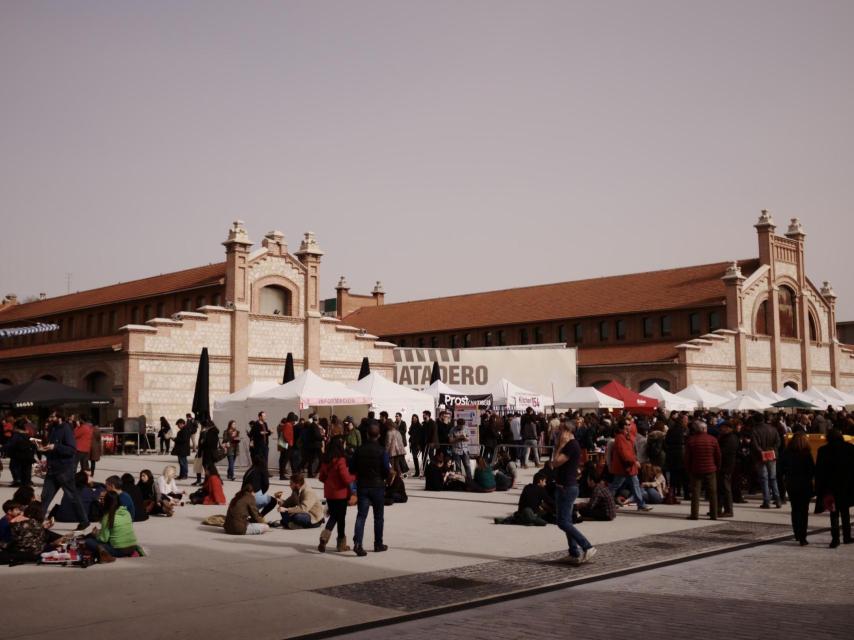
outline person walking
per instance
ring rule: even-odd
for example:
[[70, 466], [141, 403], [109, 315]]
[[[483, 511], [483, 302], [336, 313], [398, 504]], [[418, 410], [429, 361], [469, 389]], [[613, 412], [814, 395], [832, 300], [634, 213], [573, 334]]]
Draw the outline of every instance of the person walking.
[[158, 431], [159, 449], [160, 454], [169, 454], [170, 445], [170, 441], [169, 437], [171, 429], [171, 426], [165, 417], [161, 416], [160, 419], [160, 426]]
[[533, 451], [534, 463], [538, 469], [540, 465], [537, 426], [537, 422], [530, 407], [529, 407], [526, 414], [526, 418], [523, 422], [521, 429], [522, 442], [521, 457], [522, 468], [526, 468], [531, 451]]
[[[281, 420], [277, 430], [277, 447], [279, 454], [279, 480], [284, 480], [288, 479], [287, 468], [291, 460], [291, 450], [294, 445], [294, 424], [296, 421], [296, 416], [293, 412], [289, 412], [287, 416]], [[291, 465], [291, 473], [294, 473], [293, 465]]]
[[691, 510], [688, 519], [697, 520], [699, 515], [699, 503], [703, 485], [705, 484], [710, 504], [709, 517], [713, 520], [717, 519], [718, 514], [716, 474], [721, 464], [721, 452], [717, 439], [707, 433], [707, 424], [700, 419], [691, 424], [691, 434], [686, 444], [684, 460], [686, 469], [689, 475], [691, 487]]
[[759, 478], [763, 496], [763, 502], [759, 508], [769, 509], [772, 496], [777, 509], [783, 508], [776, 478], [776, 469], [777, 451], [780, 445], [780, 438], [776, 429], [766, 422], [761, 415], [756, 415], [752, 430], [752, 444], [754, 456], [758, 464]]
[[718, 517], [733, 517], [733, 500], [732, 481], [739, 445], [739, 439], [730, 422], [726, 421], [720, 425], [720, 432], [718, 438], [718, 442], [721, 454], [721, 464], [717, 477], [719, 510]]
[[558, 527], [565, 533], [568, 545], [569, 562], [573, 564], [580, 564], [591, 560], [598, 551], [573, 524], [572, 519], [573, 505], [579, 494], [578, 479], [578, 468], [581, 456], [581, 449], [571, 430], [564, 437], [569, 439], [554, 459], [553, 464], [555, 476], [555, 497], [556, 519]]
[[74, 479], [77, 456], [76, 442], [70, 424], [65, 421], [54, 411], [48, 419], [47, 443], [38, 447], [38, 451], [44, 454], [47, 462], [47, 469], [41, 496], [42, 505], [47, 509], [60, 488], [71, 501], [72, 507], [79, 523], [76, 530], [84, 530], [90, 526], [90, 522], [79, 497]]
[[786, 487], [789, 498], [791, 510], [791, 519], [794, 536], [801, 546], [807, 545], [807, 532], [810, 501], [814, 494], [814, 486], [815, 467], [805, 431], [795, 432], [781, 456], [780, 463], [786, 482]]
[[817, 499], [815, 513], [821, 513], [826, 510], [830, 512], [831, 538], [830, 548], [837, 548], [840, 543], [840, 523], [842, 532], [842, 543], [849, 544], [853, 543], [849, 508], [854, 500], [854, 444], [846, 443], [841, 432], [834, 428], [827, 430], [825, 437], [827, 443], [818, 450], [815, 472]]
[[626, 484], [630, 486], [638, 511], [649, 511], [653, 509], [645, 504], [638, 477], [640, 466], [637, 459], [634, 445], [628, 433], [628, 424], [626, 420], [621, 418], [615, 428], [615, 434], [608, 462], [610, 472], [614, 477], [609, 488], [612, 496]]
[[354, 454], [350, 462], [350, 471], [356, 476], [358, 508], [353, 540], [356, 556], [363, 557], [368, 554], [363, 547], [364, 528], [369, 509], [373, 509], [374, 525], [374, 552], [385, 552], [389, 547], [383, 543], [385, 481], [389, 474], [389, 463], [387, 454], [380, 444], [380, 428], [376, 422], [367, 427], [368, 440]]
[[337, 527], [337, 541], [336, 550], [340, 552], [349, 551], [346, 535], [346, 514], [351, 484], [355, 481], [355, 477], [349, 472], [345, 455], [343, 443], [340, 438], [336, 438], [331, 441], [327, 450], [324, 454], [318, 476], [324, 487], [324, 496], [328, 505], [329, 516], [325, 526], [320, 535], [318, 550], [321, 554], [325, 551], [333, 530]]
[[412, 414], [409, 429], [409, 447], [413, 460], [415, 473], [415, 477], [421, 477], [423, 468], [420, 464], [420, 459], [423, 454], [424, 444], [424, 433], [423, 426], [417, 414]]
[[688, 422], [688, 416], [684, 414], [677, 416], [672, 422], [664, 438], [664, 444], [666, 468], [669, 476], [669, 484], [674, 494], [687, 498], [685, 491], [687, 484], [685, 480], [684, 457], [684, 443]]
[[178, 432], [175, 438], [172, 453], [178, 458], [179, 474], [177, 480], [188, 479], [188, 460], [191, 450], [191, 436], [190, 429], [186, 424], [185, 420], [179, 419], [176, 423], [176, 427], [178, 428]]
[[240, 434], [237, 428], [235, 420], [230, 420], [222, 438], [223, 445], [226, 451], [227, 467], [227, 479], [231, 481], [235, 481], [235, 460], [239, 453], [240, 441]]

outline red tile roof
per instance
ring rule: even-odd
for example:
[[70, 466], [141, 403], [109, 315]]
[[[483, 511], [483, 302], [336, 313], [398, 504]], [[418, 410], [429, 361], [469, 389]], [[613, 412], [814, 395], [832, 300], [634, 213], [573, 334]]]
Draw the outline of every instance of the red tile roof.
[[600, 347], [588, 347], [580, 346], [578, 350], [578, 366], [591, 366], [625, 364], [650, 363], [675, 360], [677, 356], [675, 347], [679, 342], [670, 342], [668, 343], [655, 343], [624, 345], [616, 345]]
[[145, 298], [199, 288], [219, 284], [225, 276], [225, 262], [213, 264], [79, 292], [55, 297], [44, 300], [10, 306], [0, 310], [0, 323], [4, 324], [27, 319], [42, 317], [84, 308]]
[[[685, 308], [701, 307], [722, 304], [725, 296], [725, 287], [721, 279], [730, 262], [710, 264], [634, 274], [614, 276], [391, 304], [359, 309], [344, 318], [346, 324], [367, 329], [370, 333], [385, 337], [463, 329], [517, 324]], [[747, 276], [758, 267], [758, 259], [740, 261], [742, 272]]]
[[112, 335], [71, 341], [32, 345], [21, 347], [0, 350], [0, 360], [48, 355], [107, 350], [112, 350], [115, 345], [122, 345], [122, 336]]

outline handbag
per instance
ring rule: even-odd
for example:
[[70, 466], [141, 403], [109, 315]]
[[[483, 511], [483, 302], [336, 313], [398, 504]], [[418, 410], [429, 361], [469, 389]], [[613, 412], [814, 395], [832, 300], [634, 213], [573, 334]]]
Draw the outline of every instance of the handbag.
[[219, 462], [224, 459], [227, 455], [227, 450], [224, 446], [220, 444], [217, 448], [214, 458], [215, 462]]

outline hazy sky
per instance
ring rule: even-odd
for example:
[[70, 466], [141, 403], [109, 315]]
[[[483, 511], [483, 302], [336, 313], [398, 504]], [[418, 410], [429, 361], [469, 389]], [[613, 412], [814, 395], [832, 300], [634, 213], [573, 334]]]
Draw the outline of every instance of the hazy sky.
[[73, 291], [218, 261], [230, 220], [242, 218], [255, 242], [269, 229], [280, 228], [295, 251], [304, 230], [314, 230], [323, 249], [322, 296], [332, 296], [337, 277], [346, 273], [354, 292], [367, 292], [379, 278], [393, 301], [757, 256], [754, 224], [761, 208], [769, 208], [784, 232], [789, 217], [800, 216], [807, 232], [808, 274], [818, 285], [827, 278], [840, 296], [839, 319], [854, 319], [854, 273], [850, 251], [854, 230], [854, 1], [610, 2], [461, 1], [225, 2], [45, 2], [1, 0], [0, 5], [0, 292], [64, 294], [66, 271], [73, 272]]

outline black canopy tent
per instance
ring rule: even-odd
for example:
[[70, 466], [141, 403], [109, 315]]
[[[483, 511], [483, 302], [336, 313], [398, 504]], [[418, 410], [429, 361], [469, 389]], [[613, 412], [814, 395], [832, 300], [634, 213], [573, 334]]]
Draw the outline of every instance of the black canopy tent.
[[283, 379], [283, 384], [293, 381], [295, 378], [294, 362], [292, 352], [287, 352], [284, 372]]
[[0, 389], [0, 406], [16, 409], [25, 409], [29, 408], [44, 409], [68, 405], [93, 407], [113, 404], [111, 398], [72, 387], [53, 381], [38, 379], [29, 382]]
[[192, 411], [196, 420], [203, 424], [211, 420], [209, 393], [209, 359], [208, 350], [205, 346], [201, 351], [192, 405]]
[[371, 372], [370, 369], [369, 359], [365, 356], [362, 361], [358, 378], [360, 380], [370, 375]]

